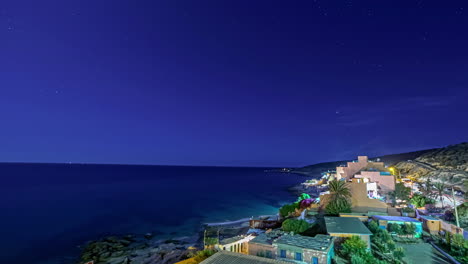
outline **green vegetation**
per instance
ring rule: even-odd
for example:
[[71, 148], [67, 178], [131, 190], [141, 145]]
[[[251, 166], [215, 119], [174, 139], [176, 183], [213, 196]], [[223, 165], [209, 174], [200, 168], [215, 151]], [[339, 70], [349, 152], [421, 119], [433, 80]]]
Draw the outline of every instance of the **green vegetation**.
[[387, 263], [378, 259], [373, 256], [371, 252], [367, 248], [367, 243], [358, 236], [353, 236], [345, 240], [346, 241], [342, 244], [342, 248], [339, 253], [343, 258], [347, 260], [352, 264], [382, 264]]
[[389, 231], [398, 235], [405, 235], [413, 237], [416, 233], [416, 226], [414, 223], [396, 224], [389, 223], [387, 226], [387, 227]]
[[460, 226], [463, 228], [468, 228], [468, 202], [464, 202], [464, 203], [458, 206], [457, 207], [458, 217], [459, 215]]
[[205, 245], [209, 246], [210, 245], [214, 245], [218, 244], [218, 238], [212, 237], [205, 237]]
[[282, 223], [282, 227], [283, 231], [288, 232], [293, 232], [297, 234], [302, 233], [308, 229], [310, 228], [310, 224], [305, 221], [306, 220], [291, 219], [287, 219]]
[[291, 214], [295, 212], [295, 210], [299, 208], [299, 204], [300, 203], [296, 202], [292, 204], [287, 204], [283, 206], [279, 209], [279, 214], [280, 212], [281, 217], [287, 217]]
[[190, 259], [185, 261], [184, 264], [197, 264], [203, 261], [209, 257], [216, 253], [216, 251], [208, 249], [205, 250], [188, 253], [188, 257], [192, 259]]
[[395, 187], [395, 191], [390, 192], [389, 195], [392, 199], [393, 206], [397, 204], [397, 200], [406, 201], [410, 200], [409, 199], [409, 196], [411, 192], [411, 188], [407, 187], [405, 187], [403, 183], [396, 183]]
[[296, 202], [301, 202], [302, 200], [309, 199], [311, 198], [309, 194], [303, 193], [298, 197]]
[[412, 198], [410, 199], [410, 203], [416, 207], [416, 208], [423, 207], [427, 204], [433, 204], [435, 201], [432, 199], [423, 195], [419, 194], [414, 194]]
[[436, 240], [437, 244], [453, 257], [462, 263], [468, 263], [468, 240], [464, 239], [463, 235], [459, 234], [452, 235], [448, 232], [446, 232], [444, 237], [436, 236], [431, 237]]
[[[378, 224], [374, 221], [370, 221], [368, 225], [369, 229], [373, 234], [371, 237], [372, 249], [375, 256], [386, 263], [402, 263], [402, 260], [405, 255], [403, 248], [396, 246], [395, 242], [392, 237], [387, 230], [379, 228]], [[399, 233], [404, 233], [403, 229], [399, 224], [394, 224], [388, 227]], [[409, 227], [408, 232], [411, 231], [411, 227]], [[413, 225], [415, 230], [417, 228]]]
[[436, 191], [436, 197], [440, 199], [441, 203], [441, 207], [443, 208], [444, 207], [443, 204], [444, 193], [446, 186], [445, 184], [440, 182], [437, 182], [433, 184], [433, 187]]
[[350, 212], [351, 208], [351, 204], [349, 200], [351, 193], [346, 182], [334, 180], [329, 182], [330, 199], [325, 209], [328, 214], [333, 215], [337, 215], [342, 212]]

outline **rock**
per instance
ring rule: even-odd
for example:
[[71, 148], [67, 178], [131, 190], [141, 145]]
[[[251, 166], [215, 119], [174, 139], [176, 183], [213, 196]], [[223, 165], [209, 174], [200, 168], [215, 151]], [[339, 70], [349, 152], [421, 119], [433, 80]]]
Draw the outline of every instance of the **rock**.
[[117, 251], [115, 252], [114, 252], [110, 255], [113, 257], [118, 257], [124, 254], [124, 251]]
[[102, 252], [104, 253], [100, 254], [100, 259], [105, 259], [110, 257], [111, 256], [111, 252]]
[[106, 237], [104, 240], [108, 242], [114, 243], [118, 242], [118, 238], [114, 236], [109, 236], [111, 237]]
[[147, 233], [143, 236], [147, 239], [149, 239], [153, 238], [154, 235], [151, 233]]

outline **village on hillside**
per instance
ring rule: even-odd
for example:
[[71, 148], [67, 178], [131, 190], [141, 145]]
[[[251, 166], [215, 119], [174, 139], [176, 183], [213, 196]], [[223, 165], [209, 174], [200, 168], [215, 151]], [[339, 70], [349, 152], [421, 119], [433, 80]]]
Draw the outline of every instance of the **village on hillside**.
[[260, 217], [231, 222], [207, 224], [204, 234], [204, 250], [194, 252], [193, 257], [177, 263], [181, 264], [262, 263], [304, 263], [315, 264], [348, 263], [356, 264], [361, 263], [468, 263], [468, 226], [463, 226], [467, 219], [461, 219], [457, 210], [466, 210], [466, 193], [448, 184], [428, 180], [421, 182], [404, 174], [395, 167], [389, 167], [379, 160], [372, 161], [366, 156], [359, 156], [357, 160], [324, 172], [320, 178], [307, 180], [302, 184], [305, 190], [312, 190], [302, 194], [294, 201], [281, 207], [276, 215]]

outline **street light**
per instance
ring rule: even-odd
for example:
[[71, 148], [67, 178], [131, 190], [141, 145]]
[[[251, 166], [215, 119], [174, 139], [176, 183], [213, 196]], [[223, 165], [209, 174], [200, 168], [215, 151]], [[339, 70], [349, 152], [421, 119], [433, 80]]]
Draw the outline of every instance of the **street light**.
[[400, 170], [397, 169], [393, 167], [390, 167], [389, 169], [391, 172], [393, 176], [394, 174], [396, 177], [395, 173], [395, 169], [398, 173], [398, 177], [401, 178]]

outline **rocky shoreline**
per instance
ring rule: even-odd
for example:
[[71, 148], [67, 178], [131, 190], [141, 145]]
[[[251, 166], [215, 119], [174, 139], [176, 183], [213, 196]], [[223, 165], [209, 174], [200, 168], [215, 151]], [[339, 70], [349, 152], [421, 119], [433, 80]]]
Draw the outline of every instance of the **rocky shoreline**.
[[110, 236], [94, 241], [90, 241], [82, 247], [82, 252], [78, 263], [82, 264], [92, 260], [96, 264], [141, 264], [145, 263], [150, 264], [168, 264], [177, 262], [187, 258], [192, 254], [203, 247], [202, 235], [200, 232], [192, 236], [182, 237], [166, 240], [162, 240], [150, 233], [143, 235]]
[[179, 237], [166, 240], [160, 239], [157, 234], [148, 233], [144, 235], [129, 235], [117, 236], [119, 235], [107, 236], [98, 240], [90, 241], [80, 248], [82, 252], [78, 263], [83, 264], [92, 260], [96, 264], [171, 264], [191, 257], [198, 251], [203, 250], [203, 239], [205, 230], [209, 233], [217, 232], [222, 234], [220, 238], [227, 237], [231, 237], [246, 233], [249, 228], [248, 220], [243, 219], [235, 221], [230, 221], [215, 223], [209, 223], [201, 225], [199, 231], [191, 236]]
[[[171, 264], [191, 257], [198, 251], [203, 249], [203, 242], [204, 230], [223, 228], [225, 235], [232, 236], [247, 232], [248, 228], [248, 221], [239, 221], [230, 221], [201, 225], [199, 230], [191, 236], [180, 237], [164, 240], [151, 233], [140, 235], [135, 234], [107, 236], [101, 239], [90, 241], [84, 245], [79, 247], [81, 250], [80, 258], [77, 263], [82, 264], [92, 261], [96, 264]], [[288, 188], [288, 191], [295, 196], [305, 193], [318, 197], [319, 191], [316, 187], [308, 187], [300, 183]]]

